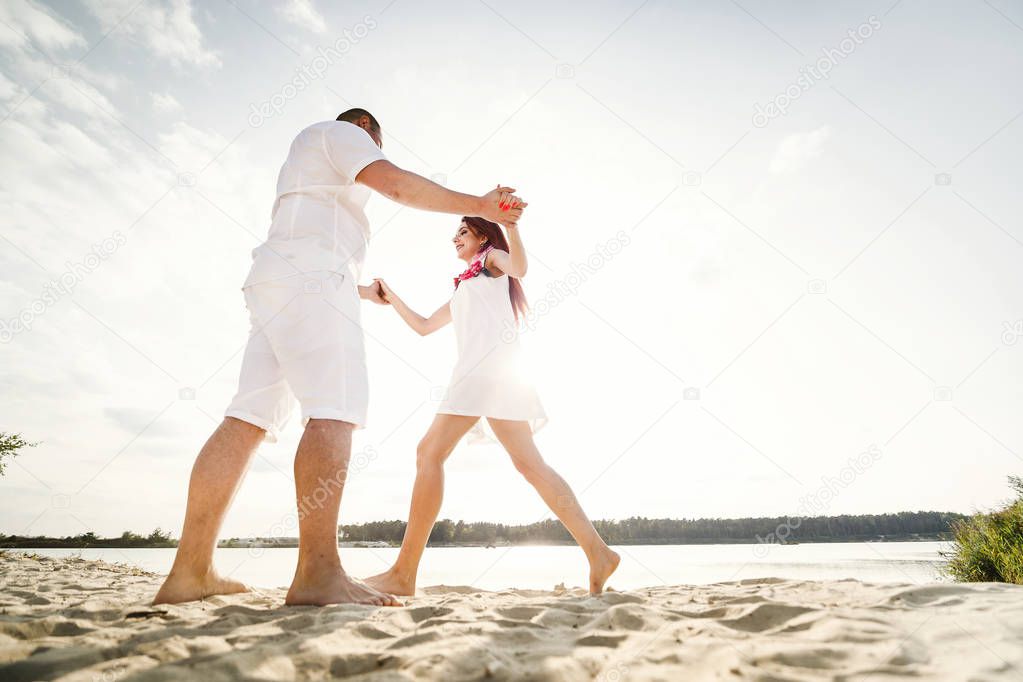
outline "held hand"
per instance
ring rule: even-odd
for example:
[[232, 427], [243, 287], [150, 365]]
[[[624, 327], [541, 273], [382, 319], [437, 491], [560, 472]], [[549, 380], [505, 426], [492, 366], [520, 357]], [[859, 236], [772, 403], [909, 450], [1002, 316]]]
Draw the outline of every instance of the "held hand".
[[499, 185], [495, 189], [482, 196], [483, 204], [480, 216], [492, 222], [514, 225], [518, 220], [526, 204], [514, 195], [515, 189]]
[[[504, 204], [507, 208], [502, 220], [496, 221], [507, 229], [512, 229], [517, 227], [517, 222], [520, 217], [524, 208], [529, 205], [516, 195], [509, 195]], [[514, 219], [509, 219], [512, 215]]]
[[384, 304], [391, 304], [394, 296], [393, 292], [389, 287], [384, 280], [380, 278], [375, 278], [374, 283], [375, 287], [378, 291], [381, 298], [381, 302]]
[[374, 280], [374, 283], [368, 286], [360, 286], [360, 296], [365, 299], [373, 302], [379, 305], [387, 305], [390, 303], [383, 297], [383, 291], [378, 280]]

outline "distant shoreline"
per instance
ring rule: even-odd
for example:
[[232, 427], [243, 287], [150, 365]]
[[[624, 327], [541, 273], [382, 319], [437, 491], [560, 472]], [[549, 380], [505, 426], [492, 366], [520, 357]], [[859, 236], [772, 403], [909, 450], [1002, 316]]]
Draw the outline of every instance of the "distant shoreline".
[[[901, 536], [863, 536], [768, 543], [774, 545], [829, 544], [862, 542], [878, 543], [891, 542], [948, 542], [952, 540], [952, 534]], [[0, 543], [0, 550], [77, 549], [137, 549], [176, 548], [177, 543], [149, 544], [135, 544], [129, 545], [97, 542], [90, 544], [65, 543], [56, 538], [57, 542], [42, 544], [38, 543], [16, 544]], [[708, 545], [748, 545], [763, 544], [754, 539], [742, 540], [727, 538], [682, 541], [667, 539], [646, 539], [614, 544], [629, 546], [685, 546]], [[429, 543], [430, 548], [458, 548], [477, 547], [488, 548], [563, 546], [576, 546], [572, 541], [538, 541], [507, 543]], [[298, 544], [290, 539], [284, 542], [274, 542], [251, 539], [225, 540], [218, 543], [218, 548], [249, 549], [296, 548]], [[339, 548], [398, 548], [399, 544], [380, 541], [341, 541]]]
[[[953, 524], [968, 517], [953, 512], [918, 511], [881, 514], [798, 517], [717, 518], [681, 519], [634, 517], [616, 520], [596, 520], [593, 525], [609, 545], [682, 545], [840, 543], [844, 542], [951, 541]], [[570, 546], [576, 544], [559, 521], [549, 519], [525, 525], [440, 519], [431, 531], [429, 547], [448, 547]], [[156, 548], [177, 547], [178, 540], [158, 528], [146, 536], [127, 530], [118, 537], [100, 537], [91, 532], [74, 536], [56, 537], [11, 535], [0, 534], [0, 549], [91, 548]], [[339, 526], [337, 535], [341, 547], [400, 547], [406, 525], [404, 520], [386, 520]], [[298, 547], [298, 538], [285, 536], [227, 537], [218, 542], [218, 547], [231, 548], [267, 547]]]

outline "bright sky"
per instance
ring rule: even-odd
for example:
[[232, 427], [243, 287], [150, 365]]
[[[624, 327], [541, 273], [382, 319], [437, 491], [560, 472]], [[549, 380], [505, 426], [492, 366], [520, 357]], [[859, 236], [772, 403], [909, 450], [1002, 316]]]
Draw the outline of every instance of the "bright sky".
[[[572, 484], [592, 518], [729, 516], [988, 509], [1007, 496], [1006, 475], [1021, 472], [1023, 391], [1023, 205], [1019, 160], [1023, 151], [1023, 12], [1011, 3], [897, 1], [822, 3], [725, 2], [447, 3], [230, 0], [192, 5], [184, 0], [95, 0], [47, 5], [11, 0], [0, 5], [0, 218], [1, 428], [42, 443], [9, 466], [0, 497], [0, 532], [24, 534], [180, 530], [190, 466], [234, 392], [248, 321], [239, 287], [269, 221], [275, 177], [294, 134], [351, 106], [368, 107], [383, 123], [386, 153], [396, 164], [478, 194], [499, 182], [514, 185], [531, 204], [520, 228], [533, 261], [524, 285], [538, 312], [524, 339], [551, 422], [537, 437], [545, 456]], [[405, 517], [413, 477], [415, 444], [429, 423], [455, 357], [451, 330], [421, 340], [388, 309], [367, 306], [364, 314], [371, 374], [371, 425], [356, 435], [357, 463], [341, 508], [344, 522]], [[375, 229], [366, 276], [384, 276], [411, 305], [426, 313], [445, 301], [460, 266], [448, 242], [458, 218], [417, 212], [375, 196], [367, 209]], [[529, 523], [549, 514], [495, 446], [461, 446], [451, 458], [443, 517]], [[279, 444], [263, 446], [228, 519], [224, 536], [280, 534], [295, 505], [290, 467], [300, 429], [295, 419]]]

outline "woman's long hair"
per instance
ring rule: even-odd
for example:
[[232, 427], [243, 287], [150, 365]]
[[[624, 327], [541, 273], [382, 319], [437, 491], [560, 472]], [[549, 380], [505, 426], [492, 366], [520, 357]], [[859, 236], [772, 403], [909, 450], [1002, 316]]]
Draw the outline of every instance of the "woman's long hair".
[[[462, 220], [476, 237], [481, 239], [485, 237], [487, 241], [479, 247], [481, 251], [491, 245], [508, 253], [509, 245], [501, 227], [497, 224], [479, 217], [473, 217], [463, 216]], [[520, 314], [525, 314], [528, 310], [528, 305], [520, 281], [516, 278], [509, 276], [509, 295], [514, 315], [517, 322]]]

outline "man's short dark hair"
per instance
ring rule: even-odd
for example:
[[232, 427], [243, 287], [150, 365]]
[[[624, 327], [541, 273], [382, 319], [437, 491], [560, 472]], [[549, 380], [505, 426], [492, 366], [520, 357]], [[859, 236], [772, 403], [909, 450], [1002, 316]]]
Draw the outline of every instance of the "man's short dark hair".
[[360, 118], [364, 116], [368, 116], [372, 127], [375, 131], [380, 131], [380, 125], [376, 118], [371, 113], [364, 109], [360, 108], [353, 108], [342, 113], [337, 117], [336, 121], [344, 121], [354, 123]]

